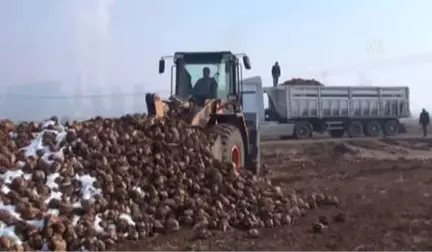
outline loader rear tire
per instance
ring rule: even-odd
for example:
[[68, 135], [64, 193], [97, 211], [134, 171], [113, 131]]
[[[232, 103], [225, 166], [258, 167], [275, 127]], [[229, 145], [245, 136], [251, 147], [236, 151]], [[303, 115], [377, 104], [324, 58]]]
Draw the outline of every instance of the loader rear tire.
[[216, 135], [216, 140], [212, 148], [212, 152], [215, 158], [223, 162], [229, 162], [235, 164], [236, 171], [245, 166], [245, 150], [243, 140], [240, 132], [238, 128], [230, 124], [223, 123], [215, 125], [211, 128], [211, 133]]

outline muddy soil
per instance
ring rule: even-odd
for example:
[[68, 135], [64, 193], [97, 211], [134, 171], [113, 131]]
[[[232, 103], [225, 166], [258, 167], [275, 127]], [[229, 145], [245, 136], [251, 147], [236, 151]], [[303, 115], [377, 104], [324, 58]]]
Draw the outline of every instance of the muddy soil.
[[[173, 235], [162, 235], [139, 242], [119, 245], [117, 251], [160, 250], [316, 250], [432, 250], [432, 153], [432, 139], [414, 140], [383, 140], [335, 142], [322, 142], [294, 145], [264, 146], [262, 160], [266, 166], [265, 175], [272, 178], [273, 184], [281, 186], [287, 193], [293, 190], [303, 194], [319, 191], [335, 195], [339, 198], [340, 206], [319, 208], [309, 213], [303, 218], [299, 219], [289, 227], [260, 230], [259, 238], [250, 238], [246, 232], [233, 230], [225, 233], [215, 232], [207, 240], [198, 240], [194, 238], [195, 234], [189, 230], [183, 230]], [[320, 233], [312, 233], [312, 224], [320, 218], [328, 218], [328, 226]]]

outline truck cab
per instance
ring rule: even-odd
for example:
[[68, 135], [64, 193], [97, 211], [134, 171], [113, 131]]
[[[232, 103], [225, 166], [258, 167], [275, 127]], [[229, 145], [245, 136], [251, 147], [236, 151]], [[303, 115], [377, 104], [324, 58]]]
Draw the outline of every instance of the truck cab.
[[271, 99], [267, 93], [269, 88], [272, 89], [272, 87], [267, 88], [262, 86], [262, 78], [259, 76], [253, 76], [255, 77], [250, 77], [243, 80], [243, 90], [242, 94], [243, 98], [243, 109], [244, 113], [249, 113], [257, 115], [259, 121], [258, 126], [261, 137], [267, 138], [275, 138], [292, 134], [294, 128], [294, 124], [282, 124], [275, 120], [271, 117], [269, 118], [266, 114], [266, 110], [270, 105]]
[[256, 76], [248, 78], [243, 80], [243, 89], [242, 93], [243, 99], [243, 104], [242, 102], [244, 112], [253, 113], [257, 113], [258, 117], [261, 122], [265, 121], [265, 93], [263, 92], [262, 81], [261, 76]]

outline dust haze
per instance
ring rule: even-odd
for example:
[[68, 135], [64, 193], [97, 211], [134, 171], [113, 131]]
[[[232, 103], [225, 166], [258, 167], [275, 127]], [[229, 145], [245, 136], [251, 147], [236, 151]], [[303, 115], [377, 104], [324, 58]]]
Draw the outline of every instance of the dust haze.
[[[1, 117], [17, 121], [26, 120], [39, 120], [55, 115], [63, 119], [83, 119], [97, 115], [110, 116], [116, 116], [126, 113], [137, 112], [145, 110], [145, 105], [142, 97], [146, 90], [142, 82], [134, 83], [126, 77], [124, 81], [129, 83], [119, 82], [115, 75], [115, 71], [118, 65], [113, 58], [114, 47], [111, 31], [112, 7], [116, 4], [117, 0], [95, 0], [93, 1], [47, 1], [50, 5], [49, 9], [41, 10], [40, 16], [46, 11], [54, 11], [59, 13], [55, 17], [58, 24], [49, 24], [39, 31], [30, 31], [26, 30], [28, 19], [7, 29], [6, 25], [7, 15], [26, 15], [26, 7], [34, 5], [24, 1], [4, 1], [0, 4], [1, 14], [5, 14], [2, 26], [3, 33], [7, 38], [4, 42], [0, 42], [1, 49], [6, 55], [0, 59], [0, 84], [3, 88], [0, 101], [4, 110], [0, 112]], [[29, 43], [36, 41], [34, 45], [28, 44], [28, 51], [19, 51], [20, 46], [15, 33], [24, 33], [40, 39], [29, 39]], [[44, 35], [49, 40], [45, 44], [42, 40]], [[42, 17], [41, 26], [44, 24]], [[43, 49], [38, 52], [38, 47]], [[53, 47], [47, 49], [49, 45]]]
[[[15, 120], [38, 120], [54, 115], [64, 118], [82, 119], [97, 115], [110, 116], [145, 111], [144, 93], [152, 91], [167, 95], [169, 88], [169, 74], [165, 74], [163, 83], [157, 76], [156, 68], [159, 52], [168, 54], [178, 50], [199, 50], [192, 46], [192, 38], [180, 38], [169, 45], [158, 45], [175, 32], [169, 17], [176, 16], [190, 20], [185, 25], [193, 24], [187, 32], [194, 34], [199, 27], [193, 17], [187, 18], [190, 14], [189, 9], [182, 4], [150, 3], [132, 15], [142, 16], [141, 23], [128, 22], [126, 27], [118, 25], [122, 18], [115, 19], [114, 11], [120, 9], [119, 0], [80, 0], [62, 1], [48, 0], [42, 1], [6, 0], [0, 2], [0, 33], [3, 38], [0, 42], [0, 70], [1, 104], [8, 109], [1, 110], [0, 117]], [[256, 17], [242, 18], [237, 14], [209, 32], [210, 39], [199, 44], [204, 48], [219, 50], [231, 49], [236, 52], [245, 52], [250, 55], [253, 67], [245, 76], [261, 75], [265, 86], [271, 84], [270, 67], [276, 59], [281, 63], [283, 80], [295, 77], [318, 79], [327, 85], [339, 85], [410, 86], [412, 111], [415, 116], [421, 108], [431, 106], [427, 93], [423, 89], [432, 79], [428, 73], [432, 63], [430, 53], [421, 53], [411, 58], [394, 58], [387, 62], [366, 62], [361, 65], [350, 63], [343, 64], [325, 56], [313, 60], [311, 55], [303, 56], [309, 52], [326, 52], [325, 41], [315, 41], [307, 50], [294, 43], [301, 41], [301, 31], [283, 30], [283, 24], [272, 23], [280, 33], [270, 37], [266, 32], [268, 24], [252, 25]], [[368, 50], [379, 60], [392, 52], [391, 44], [381, 40], [379, 34], [362, 47], [362, 52]], [[148, 43], [137, 45], [133, 36], [149, 37], [156, 33]], [[157, 26], [154, 22], [155, 17], [163, 19]], [[122, 33], [114, 35], [115, 25]], [[131, 2], [128, 12], [135, 6]], [[165, 47], [156, 51], [155, 46]], [[299, 54], [293, 54], [294, 48]], [[333, 48], [339, 45], [330, 44]], [[212, 8], [218, 7], [216, 3]]]

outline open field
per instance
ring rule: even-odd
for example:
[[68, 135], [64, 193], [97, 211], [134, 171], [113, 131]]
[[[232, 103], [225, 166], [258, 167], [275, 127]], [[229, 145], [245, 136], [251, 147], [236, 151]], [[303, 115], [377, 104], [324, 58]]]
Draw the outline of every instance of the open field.
[[[319, 208], [308, 213], [306, 217], [298, 219], [289, 227], [261, 230], [259, 238], [250, 238], [247, 233], [240, 231], [232, 231], [225, 233], [215, 232], [207, 240], [195, 240], [193, 232], [186, 230], [175, 235], [152, 238], [148, 241], [118, 247], [119, 250], [296, 250], [432, 250], [432, 242], [429, 238], [429, 234], [432, 230], [432, 139], [407, 139], [405, 140], [375, 140], [363, 141], [353, 140], [342, 143], [334, 142], [303, 143], [299, 145], [266, 145], [263, 149], [263, 162], [267, 165], [266, 176], [272, 179], [273, 184], [281, 186], [286, 193], [293, 190], [301, 194], [309, 194], [314, 191], [323, 191], [338, 197], [340, 204], [337, 208], [331, 207]], [[320, 216], [329, 220], [328, 226], [320, 233], [312, 233], [312, 223], [316, 222]], [[344, 221], [338, 222], [333, 219], [342, 216]]]

